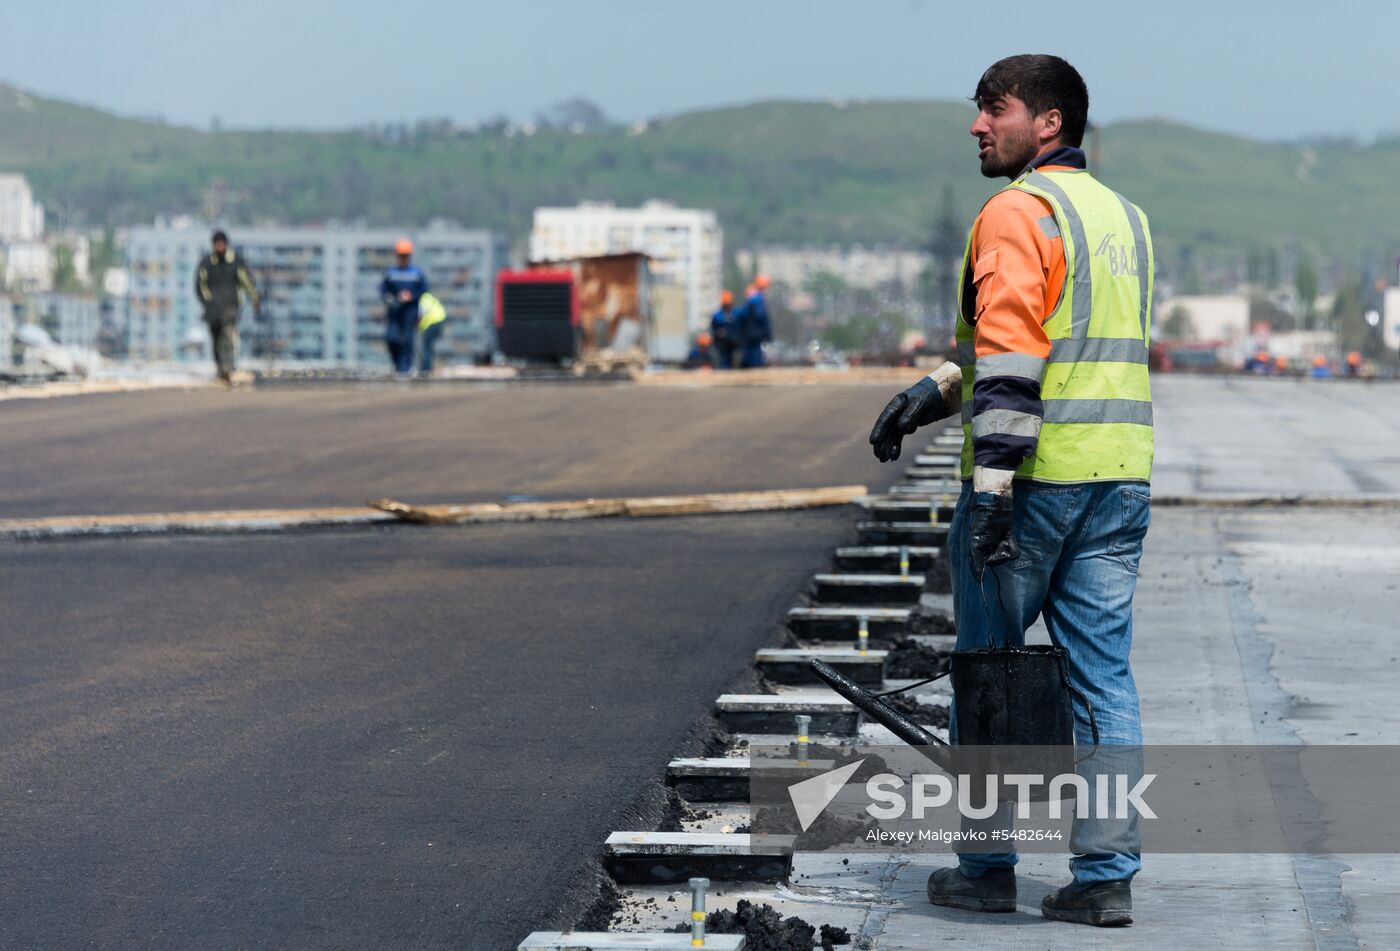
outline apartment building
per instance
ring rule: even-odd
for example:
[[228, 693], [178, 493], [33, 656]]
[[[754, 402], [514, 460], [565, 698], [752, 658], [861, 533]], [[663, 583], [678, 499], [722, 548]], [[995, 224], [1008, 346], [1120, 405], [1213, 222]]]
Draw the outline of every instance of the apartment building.
[[32, 242], [42, 238], [44, 231], [44, 210], [41, 204], [35, 202], [31, 187], [24, 176], [16, 173], [0, 173], [0, 242]]
[[920, 275], [929, 264], [929, 255], [920, 251], [904, 248], [852, 246], [763, 246], [736, 252], [736, 263], [743, 272], [765, 272], [774, 283], [783, 284], [792, 292], [800, 292], [812, 277], [819, 273], [834, 274], [850, 287], [875, 291], [898, 285], [911, 290], [917, 287]]

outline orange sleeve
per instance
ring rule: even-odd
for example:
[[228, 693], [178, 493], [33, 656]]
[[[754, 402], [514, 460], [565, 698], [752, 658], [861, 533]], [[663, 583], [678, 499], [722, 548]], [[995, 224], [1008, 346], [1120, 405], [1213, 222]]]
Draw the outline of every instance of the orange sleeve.
[[1043, 359], [1049, 356], [1050, 344], [1042, 325], [1058, 302], [1065, 279], [1065, 257], [1050, 206], [1037, 196], [1010, 188], [998, 193], [986, 204], [973, 226], [971, 264], [976, 291], [975, 351], [978, 357], [1002, 353], [1021, 353]]

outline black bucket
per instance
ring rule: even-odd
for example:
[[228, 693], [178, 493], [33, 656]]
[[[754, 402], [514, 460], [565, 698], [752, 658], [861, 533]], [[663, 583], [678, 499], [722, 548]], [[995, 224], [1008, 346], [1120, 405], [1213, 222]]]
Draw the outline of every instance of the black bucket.
[[[1066, 651], [1060, 646], [1034, 645], [1014, 647], [991, 647], [953, 652], [950, 659], [960, 768], [969, 774], [1038, 775], [1047, 778], [1076, 772], [1074, 703], [1077, 698], [1086, 708], [1097, 749], [1097, 726], [1090, 703], [1069, 681]], [[1044, 802], [1046, 787], [1041, 785], [1028, 799]]]
[[1034, 645], [1017, 647], [993, 647], [955, 651], [951, 655], [951, 676], [956, 714], [957, 740], [959, 746], [1074, 746], [1074, 717], [1072, 691], [1068, 677], [1066, 651], [1058, 646]]

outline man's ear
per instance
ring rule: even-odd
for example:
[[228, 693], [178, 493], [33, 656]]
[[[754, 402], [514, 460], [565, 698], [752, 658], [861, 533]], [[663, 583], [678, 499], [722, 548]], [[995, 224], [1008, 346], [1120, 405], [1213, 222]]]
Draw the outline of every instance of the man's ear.
[[1056, 107], [1048, 110], [1038, 118], [1039, 130], [1039, 137], [1042, 143], [1047, 143], [1060, 137], [1063, 129], [1063, 119], [1061, 111]]

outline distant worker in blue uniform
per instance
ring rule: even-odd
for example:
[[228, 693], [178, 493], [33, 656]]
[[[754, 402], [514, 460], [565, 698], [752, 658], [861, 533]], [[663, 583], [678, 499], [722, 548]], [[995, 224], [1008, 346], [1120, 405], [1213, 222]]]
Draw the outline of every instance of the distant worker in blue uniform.
[[735, 315], [734, 322], [735, 341], [741, 352], [740, 366], [744, 369], [758, 368], [766, 365], [763, 344], [772, 340], [771, 323], [766, 302], [765, 293], [770, 284], [767, 275], [759, 274], [747, 290], [745, 302]]
[[733, 293], [725, 289], [721, 294], [720, 309], [715, 312], [711, 320], [711, 352], [716, 368], [722, 370], [732, 369], [735, 345], [734, 332]]
[[381, 284], [381, 294], [386, 307], [385, 341], [396, 373], [405, 378], [413, 371], [414, 340], [419, 322], [419, 300], [430, 289], [423, 270], [411, 262], [414, 248], [410, 239], [402, 238], [394, 245], [398, 264], [386, 272]]

